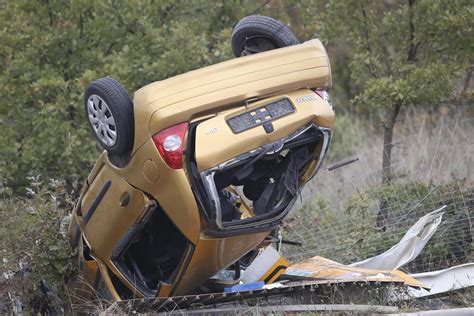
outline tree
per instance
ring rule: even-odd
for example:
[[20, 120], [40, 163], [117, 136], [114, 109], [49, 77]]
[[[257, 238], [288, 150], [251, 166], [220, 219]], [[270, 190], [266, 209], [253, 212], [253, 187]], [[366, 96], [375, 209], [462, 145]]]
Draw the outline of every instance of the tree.
[[[386, 1], [366, 0], [362, 1], [334, 0], [326, 4], [324, 12], [314, 17], [314, 22], [320, 25], [319, 32], [330, 43], [343, 43], [347, 51], [352, 79], [358, 91], [353, 102], [378, 116], [383, 129], [382, 178], [383, 185], [389, 183], [393, 177], [392, 155], [394, 131], [399, 113], [404, 108], [439, 104], [444, 100], [450, 99], [455, 93], [455, 86], [464, 75], [469, 79], [474, 61], [474, 5], [472, 1], [438, 1], [422, 0]], [[383, 227], [384, 209], [384, 201], [381, 201], [381, 211], [377, 224]]]
[[3, 187], [7, 186], [17, 193], [23, 193], [28, 181], [25, 177], [40, 174], [45, 178], [65, 179], [70, 189], [78, 190], [100, 149], [91, 136], [83, 112], [83, 90], [88, 83], [98, 78], [109, 75], [122, 83], [130, 93], [146, 84], [226, 59], [231, 58], [230, 39], [232, 28], [241, 16], [261, 9], [263, 4], [246, 1], [194, 1], [192, 7], [188, 1], [90, 1], [68, 1], [44, 0], [40, 1], [28, 1], [0, 2], [0, 120], [1, 124], [0, 143], [1, 170]]

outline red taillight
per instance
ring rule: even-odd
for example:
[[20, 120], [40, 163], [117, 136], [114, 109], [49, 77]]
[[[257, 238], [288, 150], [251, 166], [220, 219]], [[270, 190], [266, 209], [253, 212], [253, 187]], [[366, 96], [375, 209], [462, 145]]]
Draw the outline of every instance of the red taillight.
[[328, 94], [327, 90], [326, 90], [319, 88], [314, 90], [313, 91], [317, 94], [332, 107], [333, 107], [329, 93]]
[[312, 90], [317, 94], [324, 100], [326, 100], [325, 94], [326, 94], [328, 93], [324, 90], [320, 89], [315, 89], [317, 90]]
[[156, 134], [152, 137], [155, 144], [161, 156], [165, 161], [170, 168], [175, 169], [181, 169], [183, 165], [182, 163], [183, 159], [183, 146], [185, 134], [188, 127], [188, 123], [182, 123], [177, 125], [170, 127]]

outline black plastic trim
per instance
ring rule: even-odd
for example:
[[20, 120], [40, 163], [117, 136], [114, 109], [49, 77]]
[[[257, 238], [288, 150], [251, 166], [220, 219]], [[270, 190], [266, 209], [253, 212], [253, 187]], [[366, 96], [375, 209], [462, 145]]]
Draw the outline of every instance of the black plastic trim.
[[107, 180], [94, 200], [87, 213], [84, 215], [83, 220], [83, 224], [86, 225], [91, 218], [95, 212], [98, 206], [104, 197], [111, 185], [111, 181]]
[[[295, 107], [292, 103], [288, 98], [282, 98], [277, 100], [276, 100], [245, 112], [238, 114], [226, 120], [227, 124], [235, 135], [240, 133], [264, 124], [285, 116], [295, 113], [296, 111]], [[284, 105], [288, 107], [286, 111], [281, 112], [275, 111], [274, 107], [280, 105], [278, 104], [284, 102]], [[246, 126], [240, 126], [239, 121], [249, 124]], [[255, 115], [250, 113], [255, 112]], [[265, 130], [269, 133], [265, 127], [264, 125]], [[266, 116], [271, 117], [267, 119]], [[260, 122], [256, 123], [258, 119]], [[234, 121], [238, 121], [235, 124]]]

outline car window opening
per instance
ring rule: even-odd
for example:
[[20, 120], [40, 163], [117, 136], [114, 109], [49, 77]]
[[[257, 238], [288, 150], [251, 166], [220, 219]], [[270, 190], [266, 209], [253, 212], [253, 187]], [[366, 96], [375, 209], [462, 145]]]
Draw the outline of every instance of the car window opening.
[[149, 294], [157, 292], [161, 282], [169, 283], [171, 278], [175, 275], [176, 271], [188, 245], [188, 241], [176, 228], [159, 206], [152, 210], [150, 215], [140, 230], [130, 241], [122, 256], [117, 261], [121, 267], [130, 281]]

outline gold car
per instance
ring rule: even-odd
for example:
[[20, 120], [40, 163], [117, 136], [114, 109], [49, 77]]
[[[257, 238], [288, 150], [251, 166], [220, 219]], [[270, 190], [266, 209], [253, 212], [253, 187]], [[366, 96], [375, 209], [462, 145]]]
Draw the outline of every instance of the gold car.
[[137, 297], [172, 296], [192, 293], [212, 277], [225, 270], [243, 270], [252, 259], [252, 251], [264, 243], [277, 229], [297, 198], [303, 186], [317, 171], [327, 151], [334, 122], [334, 112], [326, 97], [326, 91], [331, 85], [331, 74], [328, 56], [321, 42], [316, 39], [299, 44], [293, 34], [280, 22], [267, 17], [251, 16], [241, 20], [234, 30], [232, 48], [237, 58], [147, 85], [135, 92], [132, 102], [124, 88], [108, 76], [90, 84], [85, 93], [85, 105], [92, 131], [105, 150], [101, 155], [87, 179], [73, 213], [70, 229], [71, 244], [78, 249], [80, 282], [75, 285], [83, 291], [104, 290], [115, 300]]

